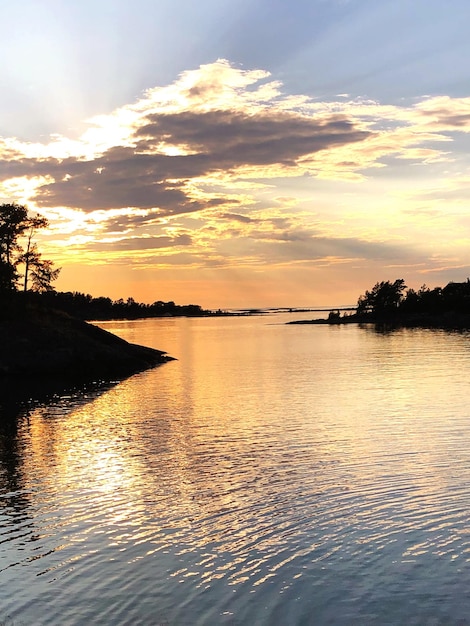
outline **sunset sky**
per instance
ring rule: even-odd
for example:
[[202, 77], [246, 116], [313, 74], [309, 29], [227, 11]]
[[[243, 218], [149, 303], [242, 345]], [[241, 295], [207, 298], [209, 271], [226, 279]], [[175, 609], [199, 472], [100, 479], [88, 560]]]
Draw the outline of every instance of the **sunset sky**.
[[130, 0], [8, 0], [0, 4], [0, 86], [0, 202], [19, 202], [49, 218], [51, 227], [40, 239], [44, 255], [63, 268], [55, 288], [148, 302], [173, 300], [179, 304], [196, 303], [205, 307], [336, 306], [357, 302], [357, 297], [379, 280], [403, 278], [409, 287], [442, 285], [470, 277], [470, 36], [470, 2], [466, 0]]

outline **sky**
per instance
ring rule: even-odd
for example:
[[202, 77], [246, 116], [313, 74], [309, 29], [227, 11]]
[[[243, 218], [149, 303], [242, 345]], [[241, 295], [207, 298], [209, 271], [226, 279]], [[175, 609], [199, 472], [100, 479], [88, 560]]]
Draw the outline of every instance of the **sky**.
[[62, 268], [56, 289], [151, 303], [160, 299], [210, 308], [337, 306], [352, 304], [378, 281], [402, 278], [410, 288], [441, 286], [470, 277], [470, 37], [470, 3], [466, 0], [110, 0], [6, 0], [0, 4], [0, 88], [0, 202], [17, 202], [48, 218], [50, 225], [38, 242], [44, 255]]

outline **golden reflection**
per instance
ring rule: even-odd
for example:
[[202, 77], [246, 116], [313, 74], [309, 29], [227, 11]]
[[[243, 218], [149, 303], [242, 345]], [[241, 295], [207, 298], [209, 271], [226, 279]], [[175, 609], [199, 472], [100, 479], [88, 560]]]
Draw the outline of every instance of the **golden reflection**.
[[[138, 461], [132, 453], [130, 444], [133, 434], [128, 423], [121, 420], [122, 413], [116, 411], [115, 399], [116, 389], [111, 389], [86, 403], [80, 404], [63, 416], [53, 417], [46, 409], [38, 409], [32, 412], [29, 418], [32, 456], [25, 458], [24, 475], [39, 475], [58, 493], [70, 489], [97, 497], [101, 494], [118, 494], [119, 490], [125, 490], [128, 496], [140, 491], [134, 487], [139, 481], [142, 470]], [[127, 399], [125, 393], [120, 395], [120, 402], [125, 404]]]
[[[285, 327], [247, 318], [209, 318], [106, 323], [101, 325], [131, 341], [163, 348], [180, 360], [130, 378], [84, 402], [71, 399], [69, 408], [64, 404], [31, 412], [27, 434], [30, 444], [21, 469], [27, 488], [46, 492], [72, 524], [80, 526], [88, 541], [94, 534], [103, 533], [109, 545], [128, 550], [131, 563], [172, 548], [183, 564], [172, 571], [178, 581], [197, 575], [202, 586], [223, 578], [231, 585], [261, 585], [302, 558], [314, 562], [370, 551], [378, 553], [396, 550], [396, 560], [418, 559], [427, 554], [458, 556], [463, 542], [446, 522], [443, 512], [451, 502], [444, 495], [465, 483], [462, 474], [448, 471], [451, 456], [464, 462], [466, 453], [455, 416], [445, 414], [449, 390], [462, 384], [457, 375], [469, 363], [456, 338], [452, 357], [444, 366], [450, 373], [444, 390], [435, 381], [446, 357], [437, 333], [425, 349], [426, 336], [403, 332], [385, 336], [360, 328]], [[455, 511], [448, 514], [455, 525], [462, 518]], [[422, 530], [433, 526], [433, 535], [423, 537]], [[420, 377], [420, 365], [426, 364], [427, 378]], [[436, 410], [441, 412], [440, 420], [431, 419]]]

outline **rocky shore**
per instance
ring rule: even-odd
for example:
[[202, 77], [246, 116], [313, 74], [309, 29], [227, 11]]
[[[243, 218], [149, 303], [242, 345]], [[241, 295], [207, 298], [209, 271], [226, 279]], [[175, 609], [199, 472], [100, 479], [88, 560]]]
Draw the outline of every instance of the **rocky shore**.
[[7, 311], [0, 315], [0, 379], [35, 377], [57, 377], [79, 380], [108, 380], [124, 378], [132, 374], [155, 366], [173, 359], [162, 351], [130, 343], [98, 327], [56, 311], [15, 307], [13, 311]]

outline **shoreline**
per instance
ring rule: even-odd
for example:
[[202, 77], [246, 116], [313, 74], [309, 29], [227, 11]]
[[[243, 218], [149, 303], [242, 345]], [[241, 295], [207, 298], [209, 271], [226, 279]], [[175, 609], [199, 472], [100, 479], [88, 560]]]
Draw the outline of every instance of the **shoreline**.
[[429, 314], [414, 314], [381, 318], [371, 315], [360, 315], [354, 314], [341, 317], [335, 316], [331, 318], [324, 318], [309, 320], [293, 320], [285, 323], [288, 325], [301, 324], [321, 325], [338, 326], [351, 324], [366, 325], [373, 325], [380, 328], [387, 328], [391, 329], [406, 328], [440, 329], [445, 330], [470, 330], [470, 314], [449, 311], [445, 313], [435, 315]]
[[58, 311], [38, 308], [16, 308], [0, 318], [0, 380], [16, 378], [37, 378], [58, 377], [75, 381], [110, 380], [123, 378], [174, 359], [163, 351], [131, 343], [99, 327], [72, 317]]

